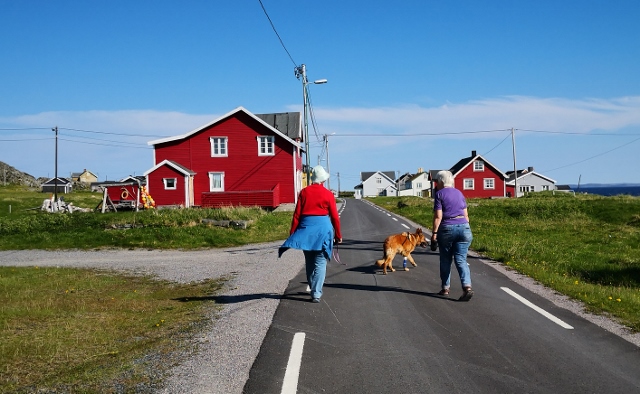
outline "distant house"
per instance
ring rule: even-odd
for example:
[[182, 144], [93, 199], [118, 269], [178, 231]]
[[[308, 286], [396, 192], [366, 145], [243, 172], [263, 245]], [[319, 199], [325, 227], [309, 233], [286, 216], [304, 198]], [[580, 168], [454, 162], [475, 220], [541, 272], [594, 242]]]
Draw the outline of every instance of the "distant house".
[[412, 174], [408, 172], [399, 177], [395, 182], [396, 182], [396, 186], [398, 191], [398, 195], [402, 195], [404, 194], [400, 194], [409, 187], [410, 187], [410, 180], [412, 176]]
[[76, 182], [88, 184], [98, 181], [98, 177], [90, 171], [84, 168], [83, 172], [75, 173], [71, 173], [71, 181]]
[[506, 181], [507, 175], [480, 155], [479, 156], [475, 150], [471, 152], [471, 156], [459, 160], [450, 170], [454, 177], [454, 186], [460, 190], [466, 198], [485, 198], [506, 197]]
[[400, 186], [400, 182], [398, 182], [398, 196], [406, 196], [429, 197], [430, 185], [429, 174], [422, 169], [423, 168], [418, 168], [417, 174], [411, 174], [403, 179], [402, 187]]
[[397, 196], [397, 187], [395, 181], [395, 171], [376, 171], [374, 172], [361, 172], [361, 183], [354, 187], [355, 193], [354, 197], [357, 198], [383, 196]]
[[295, 203], [302, 187], [303, 169], [301, 155], [301, 126], [299, 113], [286, 113], [255, 115], [243, 107], [239, 107], [205, 125], [184, 134], [148, 142], [154, 149], [154, 166], [145, 173], [148, 191], [158, 206], [174, 205], [188, 207], [251, 206], [276, 207], [284, 203]]
[[517, 179], [513, 171], [506, 172], [507, 177], [506, 188], [506, 193], [507, 197], [515, 196], [514, 189], [517, 182], [518, 192], [518, 197], [530, 192], [549, 191], [556, 190], [556, 181], [552, 179], [535, 172], [533, 167], [528, 167], [527, 169], [519, 170], [517, 172]]
[[42, 192], [49, 193], [56, 193], [56, 189], [58, 193], [70, 193], [72, 190], [72, 181], [66, 178], [60, 177], [50, 179], [42, 184]]

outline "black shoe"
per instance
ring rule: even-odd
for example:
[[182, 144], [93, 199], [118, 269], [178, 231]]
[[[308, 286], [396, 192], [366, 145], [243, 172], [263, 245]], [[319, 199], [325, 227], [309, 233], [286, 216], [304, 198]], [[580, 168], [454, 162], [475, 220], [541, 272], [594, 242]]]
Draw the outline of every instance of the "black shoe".
[[320, 303], [320, 299], [318, 298], [312, 298], [311, 302], [314, 303]]
[[471, 287], [466, 287], [463, 289], [464, 291], [463, 295], [459, 298], [459, 301], [469, 301], [472, 297], [474, 293]]

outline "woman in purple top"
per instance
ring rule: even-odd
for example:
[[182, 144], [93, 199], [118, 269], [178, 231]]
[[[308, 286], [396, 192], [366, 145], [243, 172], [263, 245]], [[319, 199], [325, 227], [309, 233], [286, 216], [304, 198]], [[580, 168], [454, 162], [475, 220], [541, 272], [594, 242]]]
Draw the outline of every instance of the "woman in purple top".
[[467, 253], [473, 238], [469, 223], [466, 201], [463, 194], [458, 189], [454, 188], [454, 179], [451, 171], [439, 171], [436, 176], [437, 185], [434, 202], [434, 211], [433, 230], [431, 242], [436, 242], [439, 248], [440, 264], [441, 290], [438, 295], [449, 295], [450, 285], [451, 264], [453, 260], [459, 274], [464, 294], [458, 300], [469, 301], [473, 295], [471, 285], [470, 270], [467, 261]]

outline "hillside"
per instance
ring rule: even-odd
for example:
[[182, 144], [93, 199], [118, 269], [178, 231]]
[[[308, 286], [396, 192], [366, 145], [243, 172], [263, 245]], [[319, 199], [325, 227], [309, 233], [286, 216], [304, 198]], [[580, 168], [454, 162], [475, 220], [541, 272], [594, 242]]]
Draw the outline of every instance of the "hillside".
[[0, 161], [0, 185], [11, 184], [20, 185], [24, 185], [30, 187], [39, 187], [42, 182], [47, 180], [41, 178], [37, 179], [33, 176], [29, 174], [22, 172], [11, 166], [5, 163]]

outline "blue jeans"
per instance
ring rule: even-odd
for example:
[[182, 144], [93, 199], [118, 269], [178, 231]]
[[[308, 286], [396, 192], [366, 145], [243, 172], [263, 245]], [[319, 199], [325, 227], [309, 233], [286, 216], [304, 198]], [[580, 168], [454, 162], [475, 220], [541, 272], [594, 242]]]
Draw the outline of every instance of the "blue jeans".
[[467, 253], [473, 238], [469, 223], [464, 224], [450, 225], [441, 225], [438, 229], [437, 240], [439, 249], [440, 263], [440, 273], [442, 288], [447, 290], [450, 286], [451, 263], [453, 259], [461, 280], [462, 287], [471, 287], [470, 269], [467, 260]]
[[323, 251], [315, 251], [303, 250], [305, 258], [305, 264], [307, 281], [311, 289], [311, 298], [321, 298], [322, 294], [322, 289], [326, 274], [327, 259], [325, 257]]

